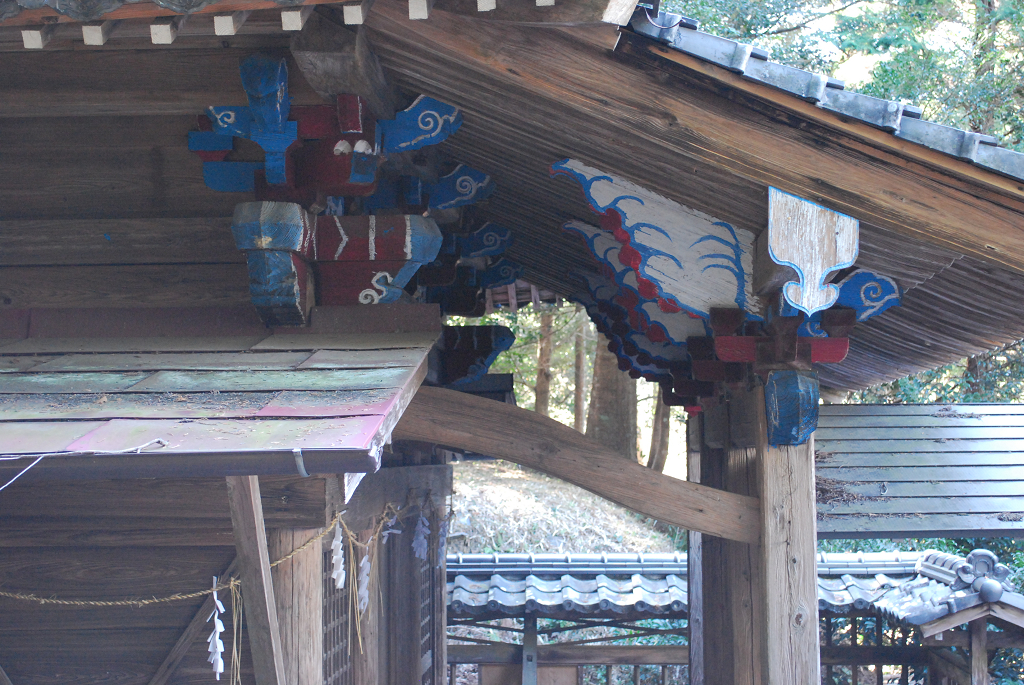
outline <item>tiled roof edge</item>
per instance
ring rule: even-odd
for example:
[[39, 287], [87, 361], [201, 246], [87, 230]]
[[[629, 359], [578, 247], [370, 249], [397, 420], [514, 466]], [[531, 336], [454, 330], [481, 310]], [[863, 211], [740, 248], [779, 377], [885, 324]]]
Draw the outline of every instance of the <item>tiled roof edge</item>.
[[896, 101], [882, 99], [846, 90], [843, 81], [767, 60], [768, 53], [760, 48], [699, 31], [697, 21], [677, 14], [659, 12], [656, 18], [650, 17], [645, 8], [639, 7], [629, 25], [636, 33], [666, 44], [681, 52], [717, 65], [750, 79], [770, 86], [811, 103], [821, 108], [884, 130], [898, 137], [1017, 180], [1024, 180], [1024, 154], [998, 146], [998, 140], [994, 137], [963, 130], [921, 119], [921, 108]]

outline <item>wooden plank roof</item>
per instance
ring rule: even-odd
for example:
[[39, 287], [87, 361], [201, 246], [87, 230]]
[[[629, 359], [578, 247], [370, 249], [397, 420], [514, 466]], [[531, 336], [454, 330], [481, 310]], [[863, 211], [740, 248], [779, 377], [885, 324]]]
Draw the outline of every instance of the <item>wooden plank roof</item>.
[[972, 405], [822, 405], [815, 438], [816, 472], [818, 480], [818, 535], [827, 538], [888, 537], [1024, 536], [1024, 407], [1016, 405], [976, 404]]
[[0, 447], [6, 459], [0, 463], [0, 478], [12, 476], [41, 454], [48, 455], [25, 474], [24, 479], [73, 478], [85, 479], [263, 474], [371, 472], [380, 466], [380, 450], [427, 372], [427, 355], [441, 331], [436, 306], [402, 309], [397, 321], [388, 319], [388, 307], [367, 321], [367, 309], [319, 308], [314, 314], [314, 325], [302, 330], [264, 328], [251, 309], [184, 311], [143, 310], [98, 312], [84, 325], [43, 311], [5, 315], [6, 335], [22, 334], [0, 345]]

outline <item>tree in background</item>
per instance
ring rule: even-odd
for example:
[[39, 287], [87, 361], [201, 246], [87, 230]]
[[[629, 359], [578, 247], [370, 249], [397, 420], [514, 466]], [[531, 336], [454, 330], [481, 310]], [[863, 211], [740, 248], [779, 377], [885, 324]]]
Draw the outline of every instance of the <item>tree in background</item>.
[[602, 341], [596, 348], [592, 385], [585, 432], [586, 436], [599, 442], [632, 461], [638, 461], [637, 436], [637, 381], [619, 369], [617, 358]]

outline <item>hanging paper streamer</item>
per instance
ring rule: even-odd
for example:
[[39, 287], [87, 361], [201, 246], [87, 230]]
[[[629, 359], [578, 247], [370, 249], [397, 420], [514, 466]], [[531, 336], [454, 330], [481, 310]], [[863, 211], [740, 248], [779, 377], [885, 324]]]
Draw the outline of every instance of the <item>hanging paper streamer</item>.
[[206, 622], [213, 621], [213, 630], [207, 639], [209, 656], [207, 661], [211, 664], [217, 680], [220, 680], [220, 676], [224, 671], [224, 663], [223, 659], [224, 645], [220, 636], [225, 628], [220, 616], [226, 611], [217, 594], [217, 577], [213, 577], [213, 589], [212, 596], [214, 608]]
[[382, 532], [381, 543], [386, 544], [390, 535], [395, 534], [401, 534], [403, 530], [399, 527], [398, 516], [398, 509], [395, 514], [385, 525], [385, 527]]
[[358, 613], [363, 614], [368, 606], [369, 600], [369, 588], [371, 564], [368, 550], [363, 556], [359, 565], [357, 580], [358, 590]]
[[332, 578], [337, 589], [344, 589], [346, 577], [344, 545], [345, 541], [345, 535], [342, 526], [341, 520], [339, 517], [336, 527], [336, 533], [331, 545], [332, 559]]
[[421, 560], [426, 561], [428, 557], [430, 528], [427, 519], [421, 512], [414, 532], [414, 538], [412, 544], [415, 557]]

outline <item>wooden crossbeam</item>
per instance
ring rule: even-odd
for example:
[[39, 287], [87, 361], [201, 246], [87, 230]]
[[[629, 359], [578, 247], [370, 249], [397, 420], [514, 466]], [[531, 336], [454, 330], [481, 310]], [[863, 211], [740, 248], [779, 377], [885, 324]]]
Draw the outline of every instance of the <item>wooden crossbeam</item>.
[[234, 534], [249, 639], [257, 685], [285, 685], [286, 681], [282, 646], [280, 636], [276, 603], [274, 594], [265, 528], [259, 491], [259, 482], [257, 476], [228, 476], [226, 480]]
[[420, 389], [394, 431], [393, 437], [445, 445], [509, 460], [565, 480], [642, 514], [685, 528], [744, 542], [756, 542], [759, 538], [760, 519], [757, 499], [675, 479], [653, 471], [625, 458], [554, 420], [513, 406], [441, 388], [424, 387]]
[[[151, 680], [147, 685], [165, 685], [173, 675], [178, 666], [187, 654], [193, 643], [197, 641], [203, 633], [212, 630], [212, 624], [207, 621], [214, 609], [215, 603], [212, 595], [209, 595], [194, 616]], [[236, 558], [221, 575], [219, 579], [229, 578], [234, 572], [237, 564]], [[4, 685], [1, 678], [0, 685]]]

